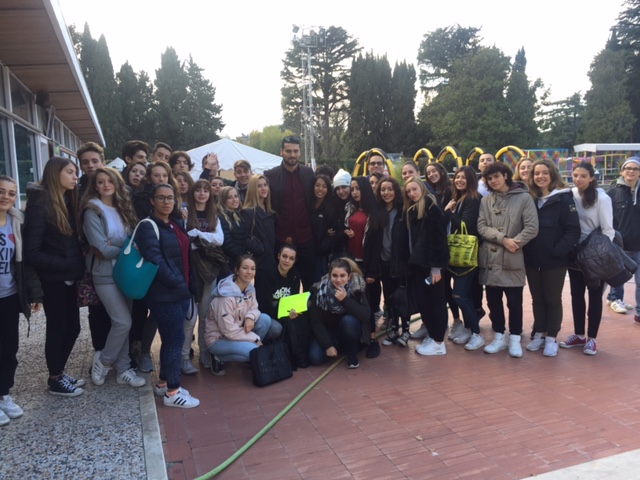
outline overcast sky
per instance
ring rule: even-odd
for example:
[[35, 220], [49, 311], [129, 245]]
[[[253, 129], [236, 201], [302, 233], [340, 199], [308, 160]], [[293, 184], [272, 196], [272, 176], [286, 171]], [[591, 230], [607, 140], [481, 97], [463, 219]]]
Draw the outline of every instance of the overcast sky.
[[105, 35], [116, 72], [127, 59], [135, 71], [146, 70], [153, 79], [166, 46], [173, 46], [183, 61], [190, 53], [216, 88], [216, 103], [223, 105], [222, 118], [226, 125], [222, 133], [231, 138], [281, 122], [280, 96], [282, 59], [291, 45], [293, 24], [304, 26], [340, 26], [357, 39], [365, 51], [387, 56], [391, 64], [404, 60], [415, 65], [418, 49], [424, 34], [441, 27], [456, 25], [480, 28], [484, 45], [494, 45], [513, 59], [519, 48], [525, 47], [529, 79], [541, 78], [556, 100], [563, 99], [578, 91], [584, 93], [591, 87], [587, 75], [593, 57], [605, 47], [610, 31], [623, 7], [621, 0], [590, 2], [574, 0], [543, 0], [523, 2], [508, 0], [421, 2], [402, 0], [387, 2], [328, 0], [321, 2], [269, 2], [254, 0], [235, 2], [207, 0], [58, 0], [67, 24], [75, 24], [81, 32], [86, 21], [94, 38]]

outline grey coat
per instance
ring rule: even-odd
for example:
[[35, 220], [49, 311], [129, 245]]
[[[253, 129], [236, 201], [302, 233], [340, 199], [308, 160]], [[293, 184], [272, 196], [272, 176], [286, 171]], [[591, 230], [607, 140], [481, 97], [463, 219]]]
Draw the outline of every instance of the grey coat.
[[[524, 287], [526, 278], [523, 251], [523, 247], [538, 234], [538, 217], [535, 205], [531, 196], [524, 186], [518, 182], [514, 182], [507, 193], [493, 192], [482, 198], [478, 223], [478, 232], [484, 240], [479, 249], [480, 284], [499, 287]], [[515, 253], [511, 253], [503, 246], [502, 241], [506, 237], [520, 241], [519, 248]]]
[[[125, 238], [113, 238], [109, 237], [107, 232], [109, 231], [107, 220], [98, 207], [89, 203], [84, 211], [83, 224], [83, 231], [88, 242], [92, 249], [96, 249], [103, 255], [104, 259], [101, 259], [92, 252], [87, 255], [85, 260], [87, 270], [91, 269], [94, 284], [108, 284], [115, 283], [112, 276], [113, 270], [113, 266], [126, 240]], [[93, 260], [93, 267], [90, 266]]]

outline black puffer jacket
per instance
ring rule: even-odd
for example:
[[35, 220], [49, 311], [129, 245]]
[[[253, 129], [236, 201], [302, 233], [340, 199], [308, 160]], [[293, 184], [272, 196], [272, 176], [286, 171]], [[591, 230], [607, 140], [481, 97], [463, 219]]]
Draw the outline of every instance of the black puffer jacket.
[[640, 204], [638, 197], [638, 186], [633, 193], [630, 187], [620, 177], [615, 184], [611, 186], [607, 193], [612, 198], [613, 216], [613, 226], [615, 230], [619, 231], [622, 236], [625, 251], [640, 251]]
[[539, 228], [537, 236], [524, 246], [523, 253], [526, 266], [532, 268], [549, 269], [567, 267], [569, 263], [569, 254], [580, 239], [580, 224], [573, 196], [570, 190], [552, 192], [540, 208], [539, 201], [535, 200], [538, 217]]
[[[316, 252], [318, 256], [330, 255], [334, 251], [337, 237], [337, 233], [340, 229], [340, 221], [337, 215], [337, 206], [335, 200], [331, 197], [327, 197], [318, 208], [313, 208], [311, 212], [311, 224], [316, 247]], [[327, 232], [330, 229], [334, 229], [334, 235], [329, 236]]]
[[255, 256], [259, 256], [263, 254], [265, 250], [264, 245], [255, 236], [254, 240], [250, 238], [250, 226], [243, 220], [241, 214], [239, 222], [234, 221], [232, 216], [228, 214], [231, 224], [227, 219], [223, 213], [219, 213], [219, 219], [224, 235], [224, 242], [222, 246], [223, 252], [229, 259], [229, 266], [232, 272], [235, 268], [235, 262], [238, 257], [245, 254], [250, 253]]
[[256, 264], [257, 270], [267, 271], [271, 271], [276, 267], [275, 254], [275, 215], [272, 213], [267, 213], [263, 208], [256, 208], [254, 209], [242, 209], [241, 214], [243, 221], [248, 228], [250, 237], [248, 245], [250, 249], [255, 250], [255, 246], [251, 242], [251, 236], [262, 245], [262, 253], [252, 251]]
[[638, 266], [622, 249], [619, 245], [612, 241], [599, 229], [595, 229], [589, 235], [577, 248], [577, 257], [576, 261], [585, 278], [585, 285], [590, 286], [595, 286], [604, 281], [614, 287], [621, 286], [632, 277]]
[[[196, 294], [198, 289], [196, 284], [197, 280], [190, 272], [185, 272], [182, 251], [172, 224], [168, 224], [152, 215], [148, 217], [157, 225], [159, 232], [159, 240], [152, 225], [147, 221], [141, 223], [138, 228], [134, 240], [142, 257], [158, 267], [158, 271], [144, 300], [155, 303], [164, 303], [175, 302], [187, 299]], [[174, 217], [173, 222], [181, 228], [182, 220]], [[189, 274], [189, 287], [185, 280]], [[191, 256], [191, 249], [188, 250]]]
[[447, 268], [449, 261], [449, 253], [445, 226], [444, 215], [441, 209], [427, 197], [427, 207], [424, 215], [422, 219], [417, 219], [417, 209], [412, 209], [409, 213], [411, 252], [408, 264], [425, 269], [434, 268]]
[[44, 281], [70, 281], [82, 278], [84, 269], [84, 258], [77, 235], [75, 214], [68, 195], [66, 195], [68, 215], [73, 234], [69, 236], [63, 234], [54, 223], [54, 214], [48, 192], [42, 187], [38, 185], [28, 185], [27, 190], [27, 205], [25, 213], [24, 238], [23, 242], [25, 263], [35, 269], [40, 279]]

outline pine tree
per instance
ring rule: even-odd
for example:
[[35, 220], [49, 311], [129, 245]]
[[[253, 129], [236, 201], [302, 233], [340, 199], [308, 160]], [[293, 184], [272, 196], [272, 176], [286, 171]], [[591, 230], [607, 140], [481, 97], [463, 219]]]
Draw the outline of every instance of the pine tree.
[[168, 46], [166, 50], [161, 56], [161, 66], [156, 71], [155, 88], [155, 94], [158, 116], [158, 122], [156, 128], [156, 135], [151, 143], [158, 141], [166, 142], [174, 149], [190, 148], [183, 143], [185, 128], [183, 120], [183, 111], [188, 94], [188, 79], [185, 71], [174, 48]]
[[191, 148], [218, 140], [220, 138], [217, 133], [224, 127], [220, 115], [222, 109], [220, 105], [215, 104], [215, 90], [210, 81], [202, 75], [203, 69], [196, 64], [190, 55], [186, 67], [188, 94], [183, 107], [183, 128], [184, 133], [180, 143], [185, 148]]
[[539, 133], [535, 119], [539, 108], [536, 92], [542, 85], [541, 81], [537, 80], [531, 84], [526, 73], [526, 55], [523, 47], [516, 54], [507, 86], [506, 99], [509, 110], [509, 114], [511, 129], [511, 144], [526, 148], [537, 148], [539, 144]]

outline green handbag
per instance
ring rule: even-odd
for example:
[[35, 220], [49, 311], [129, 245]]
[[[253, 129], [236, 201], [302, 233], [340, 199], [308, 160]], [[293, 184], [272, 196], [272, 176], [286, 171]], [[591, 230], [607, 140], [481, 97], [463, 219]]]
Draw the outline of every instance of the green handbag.
[[468, 234], [467, 228], [464, 222], [461, 223], [460, 231], [456, 230], [453, 234], [448, 234], [448, 243], [450, 256], [449, 267], [462, 267], [467, 269], [463, 271], [458, 268], [448, 270], [459, 276], [470, 272], [478, 266], [478, 255], [479, 241], [478, 237]]

